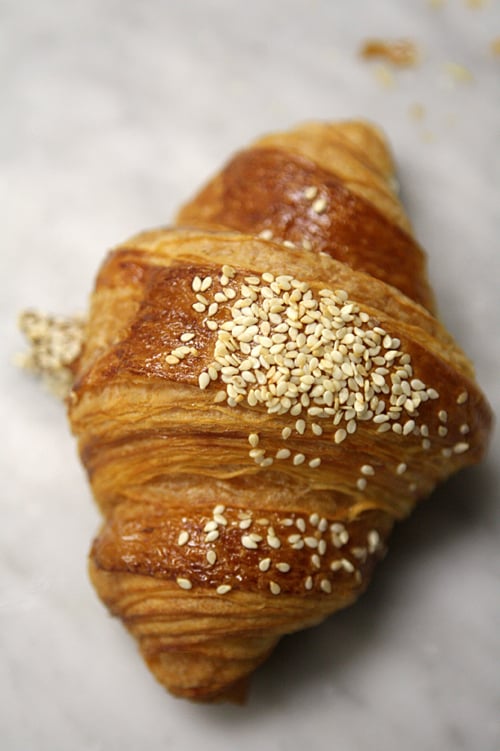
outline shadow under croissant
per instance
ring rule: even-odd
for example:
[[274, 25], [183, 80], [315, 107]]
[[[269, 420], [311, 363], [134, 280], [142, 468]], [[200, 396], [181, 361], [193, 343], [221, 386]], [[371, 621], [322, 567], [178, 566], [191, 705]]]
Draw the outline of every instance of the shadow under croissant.
[[[420, 561], [438, 547], [442, 549], [460, 542], [460, 538], [474, 533], [474, 529], [487, 527], [493, 514], [493, 466], [491, 462], [464, 471], [454, 476], [440, 487], [414, 511], [411, 517], [395, 527], [389, 542], [389, 551], [384, 561], [380, 563], [373, 580], [365, 594], [353, 606], [334, 614], [318, 626], [283, 638], [274, 652], [251, 679], [245, 703], [245, 717], [250, 720], [255, 713], [275, 712], [289, 703], [291, 693], [303, 690], [305, 684], [329, 683], [333, 686], [343, 684], [342, 670], [373, 647], [384, 624], [384, 614], [395, 587], [409, 569], [418, 567]], [[222, 717], [234, 716], [235, 721], [242, 721], [241, 711], [228, 704], [205, 707], [205, 714], [217, 721]], [[203, 711], [203, 705], [199, 705], [197, 711]], [[321, 642], [321, 651], [316, 647]]]

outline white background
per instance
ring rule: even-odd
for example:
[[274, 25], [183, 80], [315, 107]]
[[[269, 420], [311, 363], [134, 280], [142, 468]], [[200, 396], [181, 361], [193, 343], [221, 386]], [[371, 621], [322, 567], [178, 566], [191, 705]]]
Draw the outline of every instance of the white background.
[[[403, 196], [421, 243], [426, 247], [442, 319], [475, 362], [479, 379], [495, 409], [499, 406], [500, 59], [489, 46], [500, 33], [500, 4], [493, 0], [474, 10], [465, 0], [449, 0], [438, 9], [427, 2], [295, 0], [148, 2], [89, 0], [0, 0], [0, 160], [2, 380], [1, 388], [2, 462], [0, 549], [0, 745], [3, 751], [78, 751], [284, 749], [492, 751], [500, 746], [498, 669], [500, 620], [498, 597], [498, 436], [484, 465], [453, 478], [395, 532], [390, 553], [361, 602], [315, 629], [286, 639], [255, 677], [247, 707], [194, 705], [171, 698], [151, 677], [121, 625], [108, 616], [86, 580], [86, 555], [99, 521], [60, 404], [10, 363], [23, 344], [16, 328], [16, 313], [27, 305], [65, 314], [84, 309], [97, 268], [107, 248], [140, 229], [167, 223], [178, 206], [235, 150], [262, 133], [309, 119], [365, 117], [381, 124], [391, 140], [398, 163]], [[363, 39], [411, 37], [421, 50], [421, 64], [408, 70], [393, 70], [384, 86], [376, 67], [357, 55]], [[473, 80], [457, 81], [446, 64], [465, 65]], [[415, 103], [425, 108], [422, 120], [411, 116]]]

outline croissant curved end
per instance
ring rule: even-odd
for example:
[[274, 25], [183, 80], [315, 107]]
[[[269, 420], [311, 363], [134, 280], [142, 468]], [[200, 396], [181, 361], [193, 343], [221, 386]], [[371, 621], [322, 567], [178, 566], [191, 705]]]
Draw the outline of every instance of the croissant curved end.
[[179, 213], [176, 226], [142, 233], [110, 252], [99, 270], [68, 406], [70, 422], [104, 522], [90, 553], [90, 577], [100, 597], [136, 639], [150, 671], [175, 695], [197, 700], [241, 699], [250, 675], [269, 654], [281, 636], [315, 624], [354, 601], [366, 588], [394, 525], [449, 475], [482, 459], [491, 429], [492, 413], [475, 380], [472, 365], [436, 317], [433, 294], [427, 278], [425, 253], [417, 244], [394, 188], [393, 161], [381, 132], [367, 123], [309, 123], [286, 133], [268, 135], [234, 156]]

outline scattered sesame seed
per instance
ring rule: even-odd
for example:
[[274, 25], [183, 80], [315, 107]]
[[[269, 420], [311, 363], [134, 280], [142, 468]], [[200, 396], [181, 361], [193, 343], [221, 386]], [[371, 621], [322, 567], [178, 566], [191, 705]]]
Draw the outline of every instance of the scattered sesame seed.
[[217, 594], [222, 595], [227, 594], [232, 588], [232, 586], [227, 584], [221, 584], [223, 585], [219, 585], [216, 589]]
[[209, 565], [213, 566], [215, 563], [217, 559], [217, 555], [215, 551], [213, 550], [208, 550], [206, 554], [206, 558]]
[[469, 443], [465, 442], [459, 442], [454, 445], [453, 450], [454, 454], [461, 454], [465, 452], [470, 448]]
[[259, 435], [255, 433], [251, 433], [248, 437], [248, 441], [250, 445], [254, 448], [258, 447], [259, 441]]
[[262, 572], [267, 572], [269, 569], [271, 565], [271, 558], [265, 558], [260, 560], [259, 565], [259, 570]]
[[276, 453], [275, 458], [279, 460], [286, 459], [290, 457], [291, 453], [289, 449], [279, 449]]
[[206, 389], [210, 382], [211, 381], [210, 376], [207, 371], [202, 371], [199, 376], [198, 378], [199, 388], [202, 390]]
[[317, 457], [309, 461], [309, 467], [314, 469], [315, 468], [319, 467], [321, 463], [321, 458], [319, 457]]
[[276, 565], [276, 569], [280, 571], [281, 573], [285, 573], [289, 572], [291, 567], [289, 563], [283, 562], [278, 562]]
[[326, 578], [321, 580], [320, 585], [321, 590], [329, 595], [332, 591], [332, 587], [331, 582], [327, 579]]
[[258, 545], [256, 541], [249, 535], [245, 535], [241, 537], [241, 542], [244, 547], [248, 549], [257, 549]]
[[372, 476], [376, 473], [372, 465], [366, 464], [360, 467], [362, 468], [360, 469], [361, 473], [367, 476]]
[[316, 197], [318, 192], [318, 188], [315, 186], [309, 186], [304, 189], [303, 194], [307, 201], [308, 200], [312, 200]]
[[315, 199], [312, 205], [312, 208], [315, 213], [320, 214], [325, 211], [325, 210], [327, 206], [327, 202], [325, 198], [324, 197], [320, 197], [320, 198]]
[[298, 466], [305, 462], [305, 455], [301, 453], [297, 453], [293, 458], [293, 464], [294, 466]]
[[185, 545], [189, 540], [190, 536], [188, 532], [184, 530], [180, 532], [178, 539], [178, 545], [181, 546]]
[[358, 478], [356, 482], [356, 487], [357, 485], [358, 490], [363, 491], [365, 490], [367, 486], [367, 482], [365, 478]]
[[305, 589], [308, 591], [312, 590], [313, 586], [313, 580], [311, 576], [307, 576], [304, 583]]
[[195, 338], [195, 334], [190, 332], [185, 332], [181, 334], [180, 339], [181, 342], [188, 342]]
[[460, 426], [459, 430], [462, 435], [465, 435], [469, 433], [470, 431], [470, 429], [468, 425], [464, 423]]
[[219, 538], [220, 534], [218, 530], [217, 529], [208, 532], [205, 537], [205, 542], [213, 542], [217, 540]]
[[277, 595], [281, 593], [281, 588], [279, 584], [273, 581], [272, 580], [269, 584], [269, 586], [270, 590], [273, 595]]
[[407, 464], [403, 462], [397, 465], [396, 472], [398, 475], [401, 475], [405, 473], [407, 469]]
[[336, 444], [340, 444], [347, 436], [347, 432], [343, 429], [339, 429], [335, 432], [334, 436], [334, 440]]
[[176, 578], [176, 582], [180, 588], [185, 589], [183, 590], [188, 590], [192, 589], [192, 583], [189, 579], [181, 577]]
[[457, 401], [457, 404], [461, 405], [467, 402], [468, 398], [468, 393], [465, 391], [459, 394], [456, 401]]

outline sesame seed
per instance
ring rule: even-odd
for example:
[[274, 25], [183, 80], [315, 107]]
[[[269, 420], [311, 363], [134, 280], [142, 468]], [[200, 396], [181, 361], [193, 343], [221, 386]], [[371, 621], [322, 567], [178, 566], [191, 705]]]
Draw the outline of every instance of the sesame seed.
[[296, 466], [301, 465], [305, 460], [305, 455], [301, 453], [297, 453], [293, 458], [293, 465]]
[[298, 433], [302, 435], [305, 431], [306, 427], [306, 424], [304, 419], [298, 419], [295, 424], [295, 428]]
[[374, 553], [380, 545], [380, 536], [377, 530], [371, 530], [368, 534], [367, 539], [369, 552]]
[[195, 276], [192, 281], [191, 285], [192, 289], [195, 293], [200, 291], [202, 282], [200, 277], [199, 276]]
[[312, 208], [315, 213], [320, 214], [325, 211], [325, 210], [327, 206], [327, 202], [325, 198], [324, 197], [320, 197], [313, 201]]
[[316, 568], [321, 568], [321, 561], [319, 555], [315, 553], [311, 555], [311, 564]]
[[207, 306], [203, 303], [198, 301], [198, 302], [192, 304], [192, 307], [196, 312], [201, 313], [205, 312]]
[[238, 525], [240, 529], [245, 530], [249, 528], [252, 524], [252, 519], [248, 518], [240, 521]]
[[248, 437], [248, 441], [250, 445], [254, 448], [258, 447], [259, 441], [259, 435], [255, 433], [251, 433]]
[[202, 371], [199, 376], [198, 378], [199, 388], [202, 390], [206, 389], [210, 382], [211, 381], [210, 376], [207, 371]]
[[416, 426], [415, 420], [411, 419], [411, 420], [406, 421], [403, 427], [403, 435], [407, 436], [408, 435], [415, 429], [415, 424]]
[[171, 354], [169, 354], [165, 357], [165, 361], [169, 364], [170, 364], [174, 365], [179, 363], [180, 361], [181, 360], [177, 357]]
[[180, 341], [183, 342], [188, 342], [195, 338], [195, 334], [190, 332], [184, 332], [180, 337]]
[[269, 586], [270, 590], [273, 595], [279, 595], [281, 591], [281, 588], [279, 584], [273, 581], [272, 580], [269, 584]]
[[291, 428], [287, 427], [283, 428], [283, 429], [281, 434], [283, 439], [286, 440], [291, 434]]
[[448, 429], [444, 426], [443, 427], [442, 425], [438, 427], [438, 435], [441, 437], [445, 437], [447, 434], [448, 433]]
[[216, 541], [219, 537], [220, 533], [217, 529], [207, 533], [205, 537], [205, 542], [212, 542]]
[[366, 479], [364, 478], [358, 478], [356, 482], [356, 484], [357, 488], [361, 491], [363, 491], [366, 489], [367, 483]]
[[407, 471], [407, 464], [403, 462], [397, 465], [396, 472], [399, 476], [400, 475]]
[[317, 457], [309, 461], [309, 467], [314, 469], [315, 468], [319, 467], [321, 463], [321, 458], [319, 457]]
[[318, 436], [322, 435], [323, 431], [322, 426], [317, 423], [312, 423], [311, 428], [313, 433], [317, 436]]
[[466, 424], [462, 424], [459, 429], [460, 433], [463, 435], [465, 435], [469, 433], [470, 429], [468, 425]]
[[320, 587], [323, 592], [329, 594], [332, 592], [332, 587], [331, 582], [327, 579], [322, 579], [320, 583]]
[[227, 594], [230, 590], [231, 592], [232, 587], [231, 585], [223, 584], [218, 586], [216, 590], [217, 594], [222, 595]]
[[176, 582], [180, 588], [185, 589], [183, 590], [188, 590], [192, 589], [192, 583], [189, 579], [181, 577], [176, 578]]
[[422, 441], [421, 445], [424, 450], [429, 450], [431, 446], [431, 443], [429, 439], [428, 438], [424, 438]]
[[178, 545], [181, 546], [185, 545], [189, 540], [190, 536], [188, 532], [184, 530], [179, 534], [178, 541]]
[[457, 454], [461, 454], [465, 452], [470, 448], [469, 443], [463, 442], [459, 442], [455, 444], [453, 448], [453, 452]]
[[306, 529], [306, 524], [305, 520], [301, 517], [298, 517], [295, 522], [296, 527], [298, 528], [301, 533], [305, 533]]
[[451, 448], [447, 447], [446, 447], [441, 450], [441, 454], [446, 458], [450, 458], [452, 456], [453, 452]]
[[327, 545], [326, 541], [324, 539], [320, 539], [318, 543], [318, 552], [320, 555], [324, 555], [326, 553]]
[[219, 525], [222, 526], [226, 526], [227, 524], [227, 519], [221, 514], [216, 514], [214, 513], [213, 517], [215, 522]]
[[459, 394], [456, 401], [457, 401], [457, 404], [461, 405], [467, 402], [468, 398], [468, 393], [465, 391]]
[[268, 535], [267, 538], [267, 543], [271, 548], [275, 549], [279, 549], [281, 546], [281, 542], [277, 536], [272, 535]]
[[200, 287], [200, 291], [202, 292], [208, 290], [209, 288], [212, 284], [212, 277], [210, 276], [206, 276], [201, 283]]
[[283, 573], [285, 573], [289, 572], [291, 567], [289, 563], [283, 562], [278, 562], [276, 565], [276, 569]]
[[446, 423], [448, 418], [448, 415], [446, 411], [444, 410], [440, 410], [438, 413], [438, 417], [440, 421]]
[[360, 470], [362, 474], [369, 476], [373, 476], [375, 473], [375, 471], [372, 465], [367, 464], [363, 465], [362, 465]]
[[291, 453], [289, 449], [279, 449], [276, 453], [275, 458], [279, 460], [286, 459], [290, 457]]
[[248, 549], [257, 549], [258, 545], [256, 541], [249, 535], [245, 535], [241, 537], [241, 542], [244, 547]]
[[213, 550], [208, 550], [206, 554], [206, 558], [209, 565], [213, 566], [215, 563], [217, 559], [217, 555], [215, 551]]
[[318, 541], [316, 537], [309, 536], [304, 538], [304, 541], [307, 547], [312, 548], [314, 549], [318, 547]]
[[340, 444], [347, 436], [347, 432], [343, 429], [339, 429], [335, 432], [334, 436], [334, 440], [336, 444]]
[[305, 589], [309, 591], [313, 588], [313, 580], [311, 576], [307, 576], [305, 580], [304, 585]]
[[262, 572], [267, 572], [269, 569], [271, 565], [271, 558], [265, 558], [260, 560], [259, 565], [259, 570]]
[[309, 186], [304, 189], [303, 193], [304, 197], [308, 200], [313, 200], [316, 196], [318, 192], [318, 188], [315, 186]]

